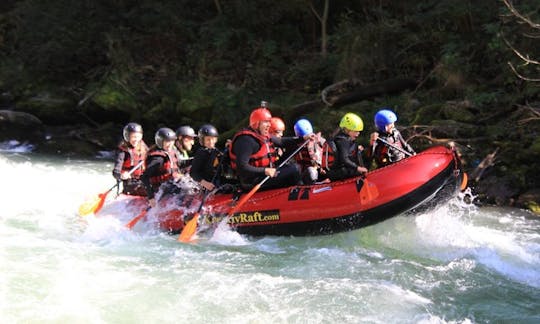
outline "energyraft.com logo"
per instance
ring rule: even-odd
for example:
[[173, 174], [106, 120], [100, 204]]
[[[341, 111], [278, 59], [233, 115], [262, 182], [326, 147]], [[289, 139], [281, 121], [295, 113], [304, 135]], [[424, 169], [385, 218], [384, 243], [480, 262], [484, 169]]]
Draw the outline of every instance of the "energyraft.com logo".
[[[264, 211], [247, 212], [237, 213], [228, 218], [227, 223], [231, 225], [236, 224], [262, 223], [267, 222], [275, 222], [280, 220], [279, 210], [268, 210]], [[206, 217], [206, 224], [212, 224], [218, 223], [224, 220], [226, 216], [214, 216], [212, 217]]]
[[279, 210], [270, 210], [268, 211], [258, 211], [250, 213], [241, 213], [235, 214], [229, 218], [228, 224], [251, 223], [268, 222], [272, 222], [279, 221], [280, 217]]

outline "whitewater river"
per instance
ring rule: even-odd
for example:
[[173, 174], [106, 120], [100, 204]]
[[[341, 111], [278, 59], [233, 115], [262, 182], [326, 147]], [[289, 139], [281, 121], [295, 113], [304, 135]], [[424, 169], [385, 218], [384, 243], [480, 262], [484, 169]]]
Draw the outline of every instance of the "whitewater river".
[[481, 208], [465, 204], [458, 198], [428, 213], [397, 217], [370, 227], [342, 234], [316, 237], [274, 237], [252, 238], [225, 231], [219, 232], [211, 240], [194, 244], [180, 244], [171, 236], [140, 224], [131, 232], [113, 217], [78, 217], [77, 209], [88, 197], [104, 191], [114, 184], [111, 174], [112, 163], [107, 160], [79, 160], [0, 150], [0, 323], [440, 323], [540, 323], [540, 218], [518, 209]]

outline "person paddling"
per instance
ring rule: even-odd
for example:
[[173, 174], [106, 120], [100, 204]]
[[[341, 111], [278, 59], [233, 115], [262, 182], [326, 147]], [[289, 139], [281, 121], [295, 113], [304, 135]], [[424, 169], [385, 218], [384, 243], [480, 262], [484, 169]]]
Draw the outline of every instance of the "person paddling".
[[149, 204], [151, 207], [155, 207], [156, 203], [155, 199], [155, 195], [162, 185], [164, 193], [168, 193], [176, 188], [173, 182], [178, 181], [182, 176], [178, 168], [177, 156], [174, 147], [174, 143], [177, 137], [174, 131], [169, 128], [160, 128], [155, 135], [155, 144], [150, 150], [146, 162], [147, 167], [141, 178], [146, 188]]
[[117, 151], [116, 158], [112, 173], [115, 179], [122, 182], [123, 188], [122, 193], [127, 195], [146, 196], [146, 191], [140, 178], [145, 168], [144, 162], [134, 170], [131, 170], [134, 168], [147, 158], [148, 148], [143, 139], [143, 130], [141, 125], [137, 123], [131, 122], [123, 127], [123, 139], [118, 146]]
[[272, 116], [270, 112], [267, 108], [267, 102], [263, 101], [260, 107], [254, 109], [250, 115], [249, 122], [249, 127], [237, 132], [233, 138], [230, 153], [231, 166], [238, 176], [242, 189], [248, 191], [267, 176], [271, 177], [259, 188], [262, 190], [289, 186], [298, 184], [300, 179], [300, 174], [295, 165], [285, 165], [278, 170], [276, 167], [276, 147], [297, 146], [303, 143], [306, 139], [299, 137], [284, 137], [280, 138], [270, 135], [269, 130]]
[[215, 147], [219, 135], [217, 130], [213, 125], [208, 124], [201, 126], [198, 132], [199, 143], [201, 147], [196, 151], [193, 161], [190, 176], [203, 187], [208, 191], [211, 191], [215, 189], [216, 185], [214, 181], [219, 178], [217, 174], [219, 171], [221, 157], [223, 153]]
[[[310, 185], [318, 181], [320, 173], [324, 175], [325, 171], [322, 167], [322, 152], [326, 140], [322, 137], [319, 131], [312, 140], [311, 138], [307, 144], [295, 157], [296, 161], [300, 167], [302, 175], [302, 180], [305, 185]], [[301, 137], [313, 134], [313, 127], [310, 121], [304, 118], [302, 118], [295, 123], [294, 128], [295, 135]]]
[[[406, 155], [403, 151], [410, 153], [412, 155], [416, 154], [414, 150], [403, 138], [400, 132], [396, 128], [395, 123], [397, 120], [397, 115], [392, 111], [385, 107], [377, 112], [374, 117], [374, 121], [377, 131], [372, 133], [370, 136], [370, 147], [366, 153], [370, 160], [373, 160], [378, 168], [394, 163], [406, 157]], [[382, 139], [384, 142], [378, 140]]]
[[334, 160], [326, 176], [332, 181], [339, 180], [366, 174], [368, 171], [364, 164], [361, 156], [362, 146], [357, 145], [356, 140], [364, 127], [362, 119], [358, 115], [349, 112], [344, 115], [340, 121], [339, 126], [339, 130], [335, 137], [332, 140], [335, 145]]

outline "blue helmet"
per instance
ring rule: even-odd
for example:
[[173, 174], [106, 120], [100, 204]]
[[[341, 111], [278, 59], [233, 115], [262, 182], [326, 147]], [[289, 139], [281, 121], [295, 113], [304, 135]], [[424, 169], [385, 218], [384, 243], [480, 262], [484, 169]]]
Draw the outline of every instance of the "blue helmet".
[[380, 132], [386, 132], [385, 128], [387, 124], [393, 123], [397, 121], [397, 117], [395, 113], [388, 109], [382, 109], [375, 114], [374, 121], [377, 128]]
[[300, 119], [295, 123], [294, 127], [294, 131], [297, 137], [302, 137], [313, 133], [313, 128], [311, 123], [306, 119]]

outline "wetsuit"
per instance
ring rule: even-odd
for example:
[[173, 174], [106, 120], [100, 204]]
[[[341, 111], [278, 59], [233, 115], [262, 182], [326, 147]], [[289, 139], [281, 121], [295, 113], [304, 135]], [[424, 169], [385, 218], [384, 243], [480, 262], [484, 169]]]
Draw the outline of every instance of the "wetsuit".
[[340, 131], [333, 139], [336, 148], [336, 152], [334, 152], [334, 161], [326, 175], [331, 181], [339, 180], [359, 176], [358, 167], [360, 166], [364, 166], [363, 160], [358, 151], [358, 146], [352, 138], [342, 131]]

